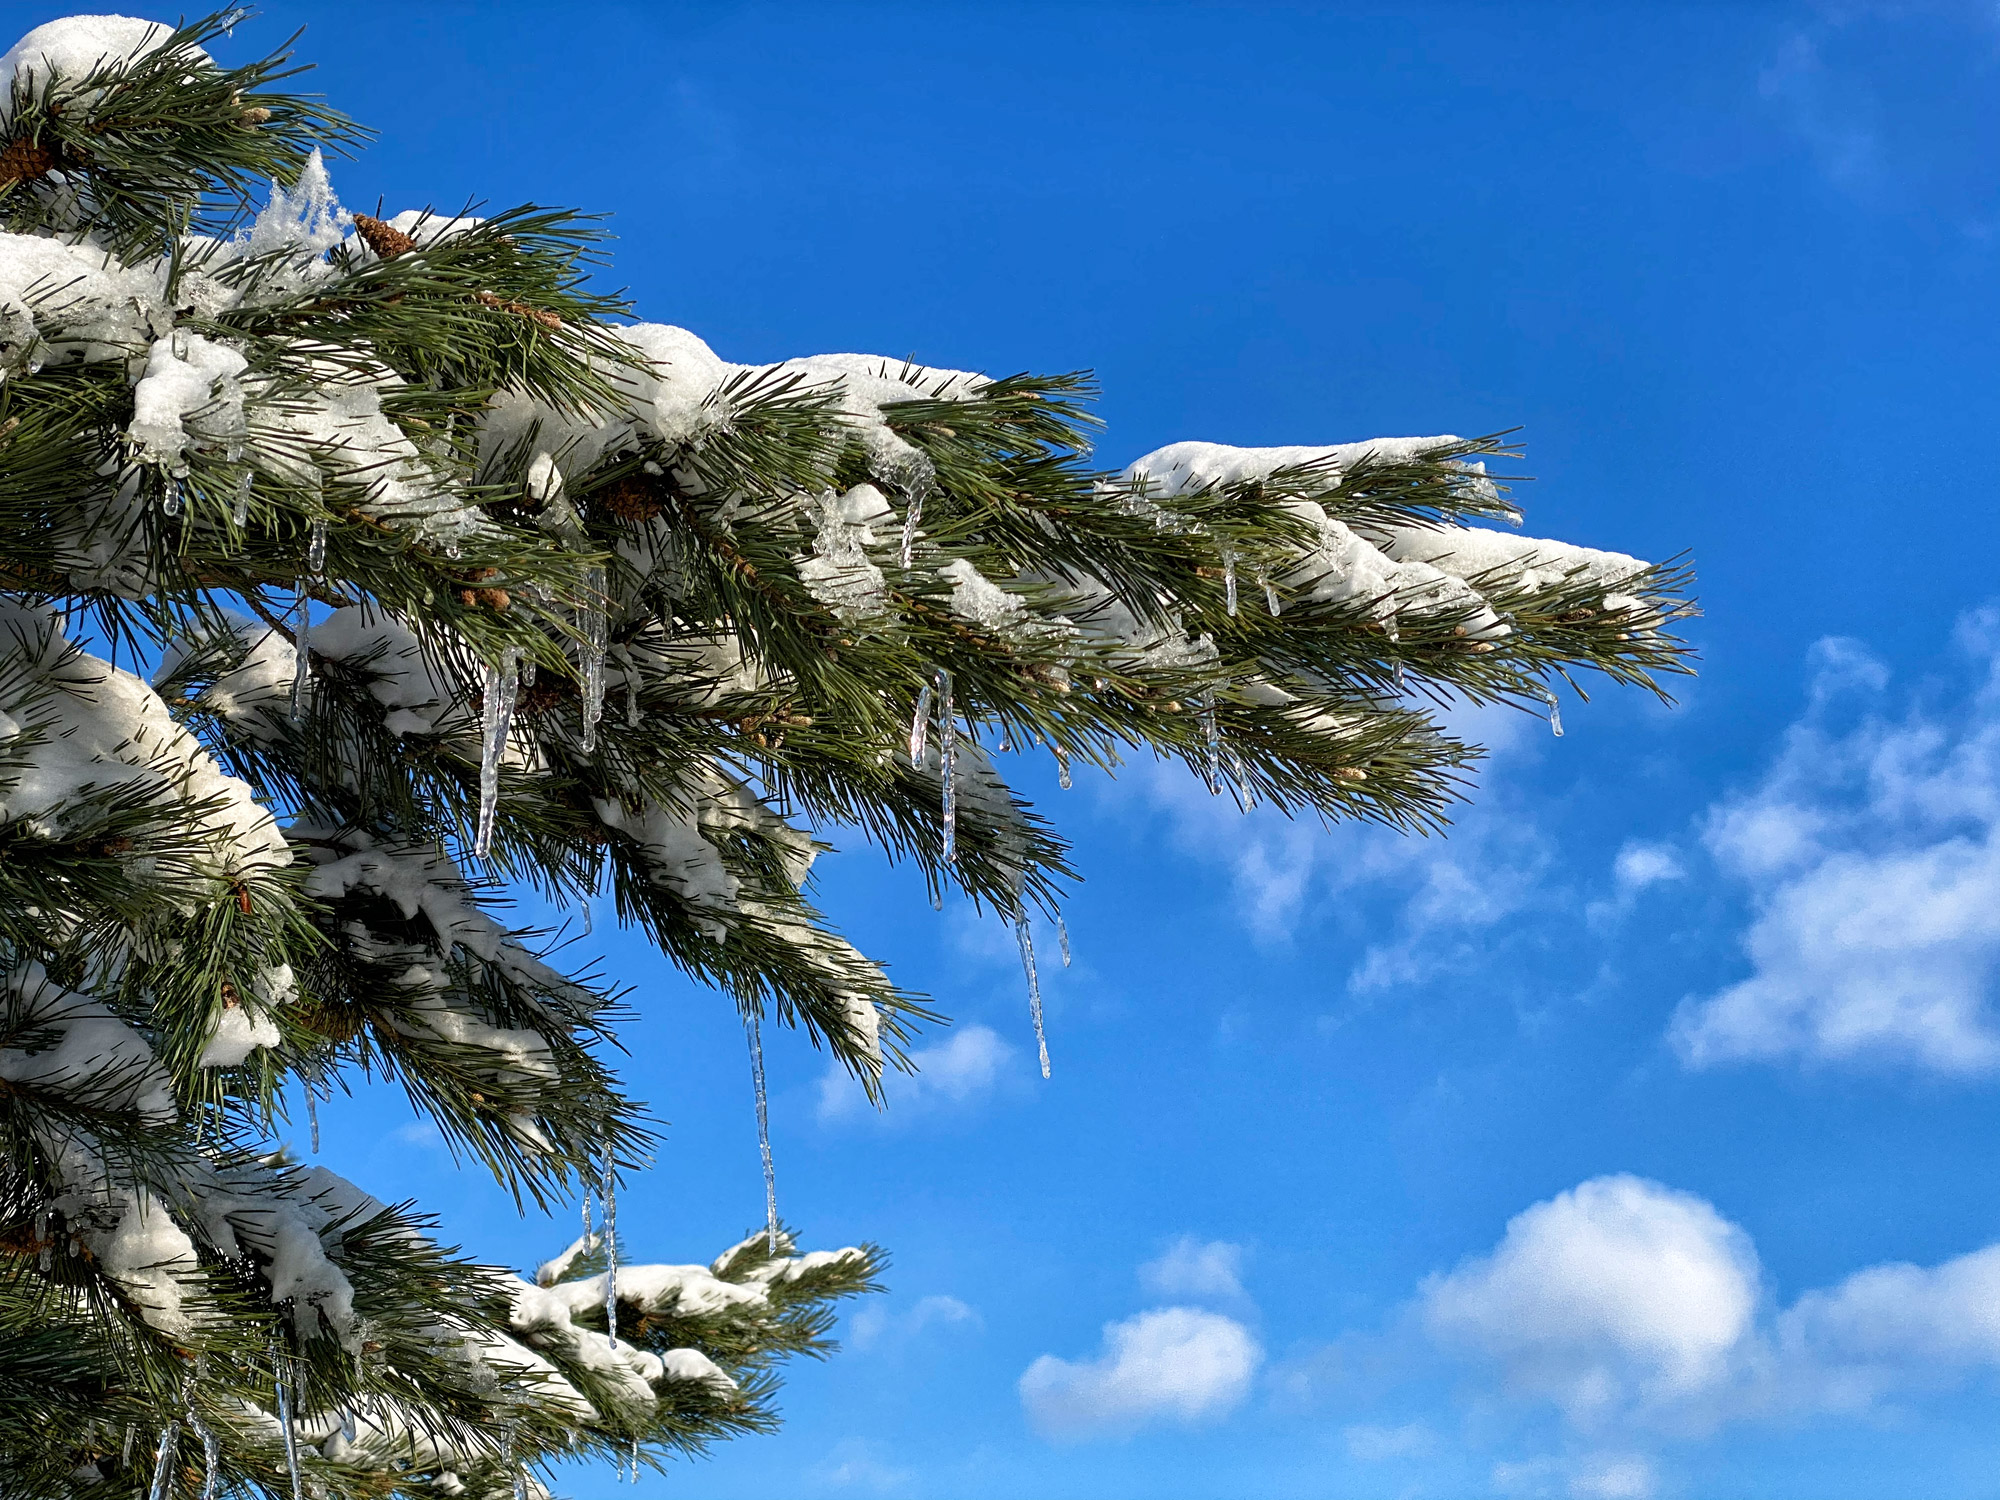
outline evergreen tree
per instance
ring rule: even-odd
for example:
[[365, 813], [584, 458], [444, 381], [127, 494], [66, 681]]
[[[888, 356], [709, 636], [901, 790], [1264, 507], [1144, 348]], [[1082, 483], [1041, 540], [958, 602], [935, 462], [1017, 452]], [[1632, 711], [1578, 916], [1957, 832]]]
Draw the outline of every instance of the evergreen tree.
[[[357, 127], [286, 87], [286, 57], [225, 69], [205, 51], [234, 16], [173, 28], [105, 16], [41, 26], [0, 60], [0, 1488], [7, 1496], [537, 1494], [549, 1464], [587, 1456], [636, 1466], [771, 1426], [778, 1363], [828, 1351], [834, 1303], [876, 1285], [877, 1248], [800, 1254], [776, 1217], [707, 1266], [616, 1265], [615, 1184], [648, 1158], [648, 1122], [603, 1061], [621, 1014], [615, 987], [553, 966], [543, 938], [503, 920], [510, 884], [579, 914], [593, 898], [735, 1004], [759, 1060], [765, 1024], [801, 1030], [875, 1096], [929, 1011], [827, 926], [807, 895], [819, 830], [846, 829], [1019, 928], [1034, 998], [1029, 912], [1053, 915], [1070, 872], [1064, 843], [1002, 776], [1020, 756], [1107, 767], [1140, 750], [1178, 760], [1240, 803], [1427, 831], [1441, 826], [1477, 753], [1438, 724], [1453, 700], [1547, 710], [1578, 668], [1647, 688], [1683, 666], [1681, 570], [1496, 530], [1517, 516], [1484, 461], [1514, 455], [1500, 438], [1437, 437], [1270, 450], [1176, 443], [1111, 474], [1091, 467], [1086, 376], [983, 376], [849, 354], [746, 367], [592, 289], [596, 226], [567, 212], [347, 214], [319, 154], [358, 143]], [[457, 1149], [537, 1207], [586, 1202], [585, 1234], [528, 1280], [460, 1258], [421, 1219], [273, 1146], [285, 1107], [359, 1075], [393, 1079]]]

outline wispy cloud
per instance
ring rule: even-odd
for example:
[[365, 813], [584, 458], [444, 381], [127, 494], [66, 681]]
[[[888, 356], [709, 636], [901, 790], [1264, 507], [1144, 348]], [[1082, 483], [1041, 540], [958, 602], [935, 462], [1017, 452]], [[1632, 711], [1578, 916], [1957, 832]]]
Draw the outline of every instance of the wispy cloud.
[[1858, 192], [1873, 188], [1883, 173], [1883, 151], [1865, 85], [1852, 76], [1837, 76], [1824, 58], [1821, 41], [1810, 31], [1796, 30], [1788, 34], [1758, 76], [1758, 92], [1775, 109], [1789, 130], [1808, 148], [1821, 172], [1837, 187]]
[[[1016, 1049], [990, 1028], [976, 1024], [955, 1028], [938, 1046], [912, 1051], [911, 1058], [918, 1071], [913, 1075], [893, 1070], [885, 1074], [886, 1116], [892, 1122], [939, 1110], [972, 1106], [994, 1094], [1016, 1056]], [[835, 1063], [820, 1079], [817, 1114], [823, 1123], [868, 1117], [876, 1113], [857, 1082]]]
[[1139, 1267], [1140, 1284], [1152, 1295], [1164, 1298], [1189, 1298], [1236, 1302], [1247, 1298], [1240, 1277], [1245, 1252], [1241, 1246], [1224, 1241], [1202, 1242], [1189, 1235], [1177, 1239], [1161, 1256]]
[[850, 1437], [840, 1441], [826, 1457], [809, 1471], [809, 1477], [825, 1487], [862, 1494], [893, 1495], [906, 1492], [915, 1477], [911, 1470], [895, 1464], [884, 1457], [880, 1445], [861, 1438]]
[[1856, 642], [1829, 639], [1815, 647], [1809, 706], [1757, 787], [1712, 809], [1704, 841], [1721, 868], [1748, 887], [1754, 916], [1744, 938], [1750, 977], [1682, 1006], [1671, 1035], [1684, 1058], [1695, 1067], [1739, 1060], [1897, 1061], [1944, 1073], [1980, 1073], [2000, 1067], [2000, 1032], [1989, 999], [2000, 955], [2000, 617], [1990, 610], [1961, 621], [1959, 642], [1980, 673], [1978, 685], [1940, 708], [1887, 709], [1888, 670]]
[[857, 1351], [905, 1343], [928, 1331], [944, 1329], [974, 1331], [983, 1326], [983, 1321], [975, 1309], [956, 1297], [939, 1294], [923, 1296], [906, 1309], [872, 1303], [855, 1314], [851, 1322], [849, 1342]]

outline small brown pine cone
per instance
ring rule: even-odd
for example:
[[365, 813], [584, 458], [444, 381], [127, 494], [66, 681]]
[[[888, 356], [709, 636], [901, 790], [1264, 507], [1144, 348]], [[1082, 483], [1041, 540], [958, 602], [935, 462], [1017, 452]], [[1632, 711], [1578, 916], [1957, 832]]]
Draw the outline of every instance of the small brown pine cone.
[[511, 597], [507, 590], [498, 588], [483, 588], [476, 591], [476, 598], [479, 605], [497, 613], [507, 611], [511, 605]]
[[48, 174], [57, 164], [56, 152], [35, 139], [21, 138], [10, 141], [0, 153], [0, 188], [36, 180]]
[[628, 474], [596, 492], [591, 498], [604, 514], [621, 521], [640, 523], [653, 519], [662, 513], [663, 507], [653, 493], [654, 486], [637, 474]]
[[378, 218], [357, 213], [354, 217], [355, 231], [378, 257], [385, 260], [393, 258], [416, 248], [412, 237]]

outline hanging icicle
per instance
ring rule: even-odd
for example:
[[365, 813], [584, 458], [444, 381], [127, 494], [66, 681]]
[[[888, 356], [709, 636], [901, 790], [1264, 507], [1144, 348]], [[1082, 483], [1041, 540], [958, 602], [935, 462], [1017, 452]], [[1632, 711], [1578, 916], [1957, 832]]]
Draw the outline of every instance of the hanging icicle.
[[1201, 702], [1201, 719], [1204, 737], [1205, 755], [1205, 778], [1212, 795], [1219, 795], [1222, 790], [1221, 738], [1214, 693], [1211, 689], [1203, 694]]
[[1224, 548], [1222, 554], [1223, 560], [1226, 613], [1234, 618], [1238, 612], [1238, 583], [1236, 565], [1236, 555], [1234, 549]]
[[179, 478], [171, 472], [165, 472], [163, 476], [163, 485], [160, 504], [161, 513], [169, 518], [176, 518], [181, 515], [184, 505], [181, 483]]
[[247, 525], [253, 482], [253, 472], [246, 467], [238, 477], [232, 513], [232, 522], [236, 527], [241, 528]]
[[768, 1105], [763, 1054], [761, 1044], [761, 1018], [753, 1013], [745, 1017], [751, 1057], [759, 1146], [765, 1182], [767, 1215], [767, 1245], [769, 1254], [774, 1257], [778, 1254], [778, 1225], [775, 1190], [775, 1172], [768, 1127]]
[[1279, 617], [1281, 613], [1281, 603], [1275, 587], [1267, 576], [1262, 576], [1261, 582], [1270, 615], [1274, 618]]
[[605, 1307], [611, 1348], [617, 1348], [618, 1327], [617, 1314], [617, 1251], [615, 1239], [616, 1195], [614, 1153], [608, 1134], [602, 1143], [603, 1157], [600, 1192], [603, 1209], [603, 1242], [606, 1254]]
[[1054, 918], [1059, 942], [1060, 955], [1065, 969], [1071, 966], [1071, 951], [1070, 940], [1065, 921], [1059, 910]]
[[316, 1107], [316, 1090], [312, 1079], [306, 1077], [303, 1082], [309, 1126], [311, 1152], [316, 1155], [320, 1153], [320, 1130]]
[[297, 585], [297, 617], [294, 629], [295, 671], [290, 704], [290, 721], [295, 724], [300, 723], [304, 716], [306, 695], [310, 674], [310, 598], [305, 578], [299, 578]]
[[298, 1458], [297, 1434], [295, 1430], [292, 1385], [286, 1359], [280, 1352], [277, 1333], [274, 1329], [270, 1346], [274, 1376], [277, 1411], [290, 1480], [292, 1500], [302, 1500], [302, 1484]]
[[933, 688], [927, 683], [920, 690], [912, 718], [908, 742], [909, 757], [913, 765], [921, 767], [926, 753], [930, 715], [933, 698]]
[[900, 566], [907, 571], [912, 566], [914, 543], [922, 518], [925, 496], [929, 486], [923, 477], [910, 481], [908, 501], [900, 539]]
[[156, 1450], [154, 1470], [148, 1500], [164, 1500], [170, 1483], [181, 1430], [179, 1421], [170, 1421], [162, 1431]]
[[943, 863], [954, 864], [957, 859], [956, 827], [957, 817], [956, 727], [951, 675], [947, 669], [939, 668], [936, 675], [937, 681], [941, 785], [942, 791]]
[[630, 1482], [634, 1485], [639, 1484], [639, 1442], [635, 1437], [630, 1443]]
[[593, 1200], [592, 1189], [588, 1182], [584, 1182], [581, 1206], [581, 1218], [582, 1238], [586, 1246], [593, 1232]]
[[1059, 772], [1059, 784], [1062, 790], [1070, 790], [1072, 786], [1072, 780], [1069, 756], [1065, 750], [1058, 746], [1054, 752], [1057, 760]]
[[484, 688], [484, 716], [478, 821], [474, 849], [475, 856], [482, 859], [488, 856], [497, 815], [500, 768], [511, 730], [511, 723], [518, 687], [518, 649], [509, 647], [503, 651], [501, 665], [487, 667]]
[[1043, 1008], [1029, 918], [1026, 908], [1017, 909], [1015, 925], [1020, 954], [1028, 986], [1031, 1014], [1037, 1042], [1041, 1074], [1046, 1081], [1050, 1076], [1050, 1064], [1044, 1029]]
[[220, 1445], [213, 1431], [190, 1406], [187, 1420], [202, 1443], [203, 1459], [203, 1481], [199, 1500], [216, 1500], [220, 1481]]
[[605, 570], [591, 569], [586, 572], [584, 584], [586, 599], [582, 622], [584, 638], [583, 727], [583, 748], [586, 753], [594, 752], [597, 742], [597, 725], [601, 719], [605, 687], [604, 664], [608, 640], [608, 621]]
[[1564, 733], [1559, 701], [1555, 693], [1546, 686], [1537, 687], [1537, 693], [1549, 708], [1548, 720], [1554, 737], [1563, 737]]
[[328, 535], [328, 523], [324, 517], [313, 519], [310, 525], [306, 561], [307, 571], [314, 579], [324, 575]]

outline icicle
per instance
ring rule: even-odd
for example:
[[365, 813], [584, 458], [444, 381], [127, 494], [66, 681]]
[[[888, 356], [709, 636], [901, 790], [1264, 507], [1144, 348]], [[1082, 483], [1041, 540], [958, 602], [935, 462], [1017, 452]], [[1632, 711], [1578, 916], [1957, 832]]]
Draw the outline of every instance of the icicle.
[[926, 486], [919, 483], [912, 485], [900, 538], [900, 566], [907, 571], [912, 565], [914, 543], [922, 516]]
[[1223, 557], [1226, 613], [1233, 618], [1238, 614], [1238, 584], [1236, 566], [1236, 555], [1233, 549], [1224, 549]]
[[933, 690], [927, 683], [920, 691], [912, 718], [908, 744], [910, 759], [914, 765], [921, 766], [925, 757]]
[[1029, 916], [1024, 908], [1017, 912], [1016, 921], [1017, 940], [1028, 985], [1031, 1013], [1037, 1041], [1041, 1073], [1044, 1079], [1050, 1078], [1050, 1064], [1045, 1038], [1042, 1000], [1032, 940]]
[[148, 1500], [164, 1500], [171, 1481], [172, 1471], [180, 1434], [180, 1422], [171, 1420], [162, 1431], [156, 1451], [154, 1472]]
[[753, 1013], [746, 1020], [751, 1057], [760, 1153], [765, 1179], [767, 1214], [767, 1242], [769, 1254], [776, 1257], [778, 1251], [778, 1227], [775, 1188], [775, 1173], [768, 1126], [768, 1105], [761, 1039], [760, 1018]]
[[237, 528], [245, 527], [249, 518], [249, 508], [253, 483], [253, 473], [246, 468], [238, 477], [236, 493], [232, 513], [232, 522]]
[[323, 575], [326, 557], [328, 533], [328, 522], [323, 518], [315, 518], [310, 525], [306, 561], [307, 570], [315, 579]]
[[956, 729], [951, 676], [947, 669], [939, 668], [937, 674], [941, 783], [942, 790], [943, 862], [952, 865], [957, 859], [956, 826], [957, 811], [956, 760]]
[[121, 1457], [121, 1466], [130, 1467], [136, 1432], [136, 1426], [128, 1423], [125, 1428], [125, 1432]]
[[1003, 726], [997, 748], [998, 753], [1006, 754], [1012, 751], [1012, 745], [1010, 735]]
[[314, 1155], [320, 1154], [320, 1132], [316, 1106], [316, 1092], [311, 1080], [307, 1079], [304, 1083], [306, 1106], [309, 1123], [311, 1150]]
[[1555, 693], [1545, 686], [1537, 689], [1538, 694], [1549, 708], [1549, 722], [1554, 737], [1563, 737], [1564, 733], [1559, 701]]
[[631, 1441], [630, 1450], [630, 1482], [636, 1486], [639, 1482], [639, 1444], [636, 1438]]
[[639, 698], [637, 672], [630, 667], [629, 661], [624, 675], [625, 681], [625, 704], [627, 725], [636, 727], [640, 724], [642, 715]]
[[181, 515], [183, 508], [183, 496], [179, 478], [170, 472], [163, 475], [163, 488], [160, 505], [162, 513], [170, 519]]
[[527, 657], [520, 661], [518, 672], [518, 682], [521, 689], [532, 689], [535, 685], [538, 669], [536, 661], [531, 657]]
[[1209, 691], [1203, 694], [1201, 713], [1206, 755], [1205, 776], [1212, 795], [1220, 795], [1222, 785], [1221, 739], [1213, 692]]
[[501, 666], [486, 668], [484, 691], [484, 723], [480, 781], [480, 799], [474, 855], [482, 860], [488, 856], [497, 815], [500, 765], [509, 737], [518, 684], [518, 649], [509, 647], [503, 651]]
[[297, 585], [297, 619], [294, 632], [295, 670], [290, 706], [290, 721], [296, 725], [304, 718], [305, 700], [310, 673], [310, 600], [305, 580], [301, 578]]
[[591, 569], [586, 572], [584, 585], [587, 598], [583, 619], [584, 637], [583, 747], [586, 753], [594, 751], [597, 739], [596, 728], [601, 718], [604, 693], [604, 660], [608, 639], [608, 618], [605, 599], [606, 577], [603, 569]]
[[279, 1351], [275, 1332], [271, 1344], [276, 1393], [277, 1413], [291, 1485], [292, 1500], [302, 1500], [302, 1485], [298, 1459], [297, 1435], [294, 1428], [291, 1384], [287, 1377], [284, 1360]]
[[1266, 576], [1261, 579], [1262, 585], [1270, 615], [1275, 618], [1281, 615], [1281, 603], [1277, 592], [1271, 580]]
[[615, 1241], [616, 1198], [615, 1193], [615, 1162], [611, 1144], [608, 1135], [602, 1144], [603, 1158], [600, 1191], [603, 1208], [603, 1242], [606, 1253], [606, 1277], [605, 1306], [611, 1348], [617, 1348], [617, 1251]]
[[1066, 751], [1060, 747], [1055, 747], [1055, 753], [1059, 770], [1059, 785], [1064, 790], [1072, 789], [1072, 780], [1069, 757]]
[[1062, 915], [1059, 910], [1055, 917], [1055, 922], [1062, 961], [1065, 969], [1071, 966], [1071, 949], [1069, 935]]
[[190, 1407], [187, 1419], [202, 1443], [203, 1457], [203, 1481], [199, 1500], [214, 1500], [219, 1490], [220, 1474], [220, 1450], [219, 1443], [214, 1433]]
[[593, 1231], [593, 1198], [591, 1186], [585, 1182], [581, 1205], [581, 1218], [582, 1238], [587, 1243]]

